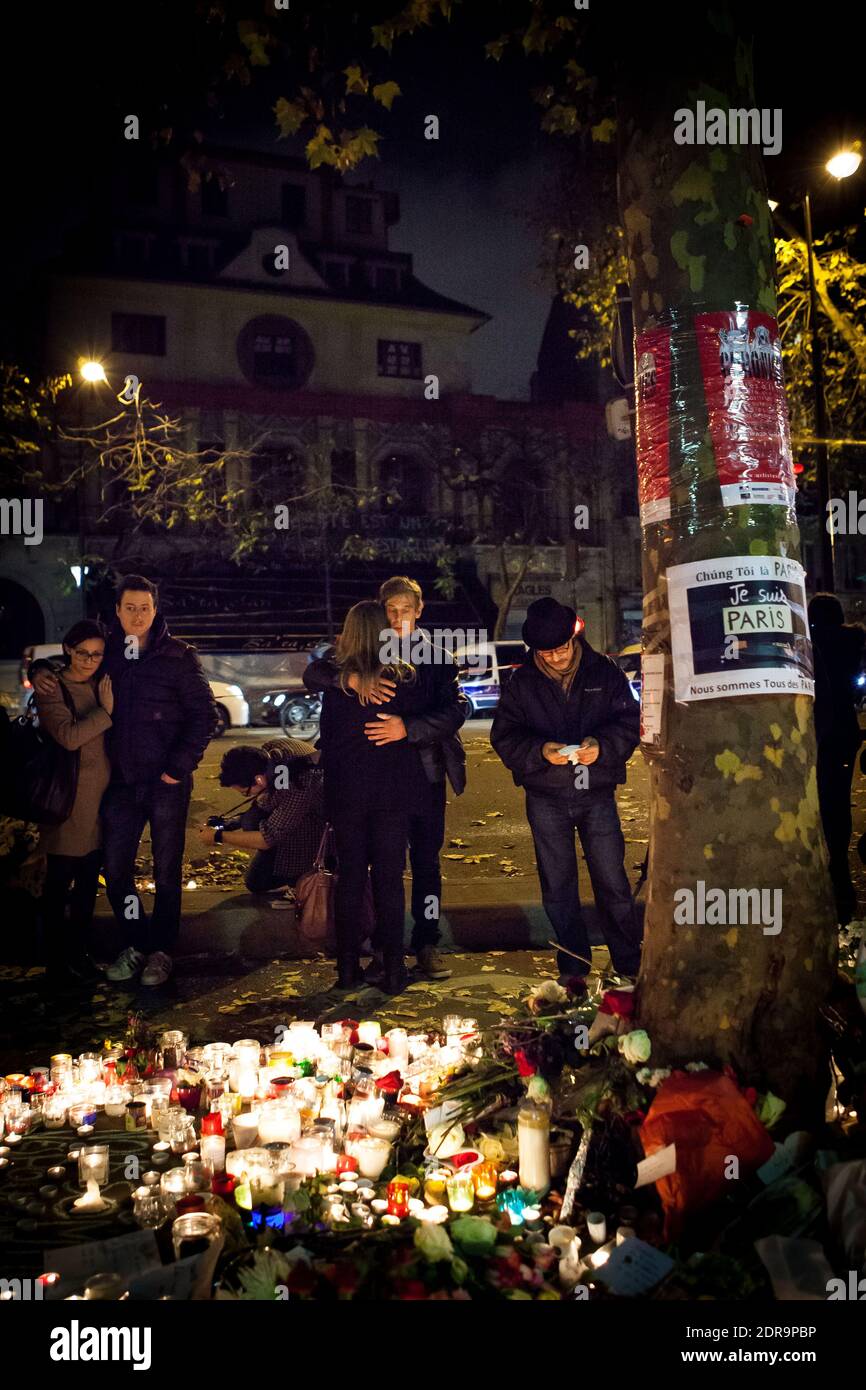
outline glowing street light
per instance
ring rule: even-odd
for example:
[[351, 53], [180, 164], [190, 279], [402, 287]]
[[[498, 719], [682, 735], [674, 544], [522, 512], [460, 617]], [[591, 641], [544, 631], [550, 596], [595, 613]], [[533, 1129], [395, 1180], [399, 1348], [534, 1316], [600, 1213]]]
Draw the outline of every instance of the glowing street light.
[[80, 375], [84, 381], [92, 384], [103, 383], [107, 381], [104, 368], [100, 362], [93, 360], [81, 361], [80, 368]]
[[825, 166], [826, 170], [838, 181], [856, 173], [862, 161], [862, 155], [856, 147], [849, 150], [841, 151], [828, 160]]

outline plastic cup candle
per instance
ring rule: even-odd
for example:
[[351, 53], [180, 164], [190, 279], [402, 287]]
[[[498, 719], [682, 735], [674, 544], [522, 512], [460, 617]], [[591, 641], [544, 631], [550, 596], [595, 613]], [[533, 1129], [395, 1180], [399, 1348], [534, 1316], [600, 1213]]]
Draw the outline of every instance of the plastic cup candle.
[[455, 1173], [447, 1179], [446, 1186], [448, 1204], [452, 1212], [458, 1213], [471, 1211], [474, 1204], [475, 1194], [471, 1172], [464, 1170]]
[[301, 1136], [301, 1121], [298, 1109], [292, 1105], [279, 1101], [270, 1101], [262, 1105], [258, 1113], [258, 1129], [259, 1141], [263, 1144], [272, 1142], [292, 1144]]
[[393, 1028], [385, 1035], [388, 1043], [388, 1056], [392, 1067], [398, 1069], [403, 1065], [407, 1064], [409, 1059], [409, 1040], [407, 1030], [400, 1028]]
[[377, 1041], [381, 1035], [381, 1026], [378, 1021], [372, 1020], [367, 1020], [359, 1022], [358, 1031], [358, 1036], [360, 1044], [366, 1044], [375, 1047]]
[[427, 1173], [424, 1183], [424, 1198], [431, 1206], [441, 1204], [446, 1197], [446, 1184], [451, 1174], [451, 1169], [435, 1169]]
[[317, 1135], [300, 1136], [293, 1146], [293, 1159], [298, 1173], [304, 1176], [313, 1176], [318, 1172], [322, 1149], [321, 1138]]
[[604, 1213], [600, 1212], [588, 1212], [586, 1217], [588, 1233], [590, 1238], [595, 1244], [600, 1245], [606, 1241], [607, 1235], [606, 1219]]
[[248, 1114], [235, 1115], [232, 1120], [232, 1127], [236, 1147], [240, 1149], [252, 1147], [257, 1138], [259, 1126], [259, 1117], [258, 1112], [252, 1112]]
[[359, 1141], [357, 1147], [357, 1154], [360, 1172], [362, 1176], [374, 1181], [378, 1180], [388, 1163], [391, 1152], [391, 1144], [385, 1139], [370, 1136]]
[[388, 1214], [393, 1217], [401, 1218], [409, 1215], [409, 1202], [410, 1186], [408, 1180], [394, 1179], [388, 1185]]

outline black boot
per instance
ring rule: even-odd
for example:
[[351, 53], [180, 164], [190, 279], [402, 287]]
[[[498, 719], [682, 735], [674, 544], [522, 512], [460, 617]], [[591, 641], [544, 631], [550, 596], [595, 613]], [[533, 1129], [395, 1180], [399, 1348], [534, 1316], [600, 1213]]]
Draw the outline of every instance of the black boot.
[[355, 955], [338, 957], [338, 972], [335, 988], [339, 990], [349, 990], [364, 984], [364, 975], [361, 969], [359, 958]]
[[384, 964], [384, 981], [381, 987], [386, 994], [395, 995], [400, 994], [409, 982], [409, 977], [405, 967], [404, 958], [401, 954], [397, 957], [386, 957]]

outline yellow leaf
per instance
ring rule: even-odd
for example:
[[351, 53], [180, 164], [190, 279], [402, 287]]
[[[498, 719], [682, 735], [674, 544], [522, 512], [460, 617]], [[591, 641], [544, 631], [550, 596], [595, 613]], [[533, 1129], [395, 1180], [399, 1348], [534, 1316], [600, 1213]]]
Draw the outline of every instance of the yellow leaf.
[[393, 23], [384, 23], [386, 24], [372, 26], [373, 47], [382, 46], [389, 54], [392, 50], [394, 35], [394, 28]]
[[717, 768], [723, 775], [726, 779], [738, 770], [741, 764], [741, 758], [731, 750], [727, 749], [720, 754], [716, 755], [714, 761]]
[[284, 138], [295, 133], [307, 118], [308, 114], [303, 106], [296, 102], [280, 98], [273, 108], [280, 132], [280, 138]]
[[609, 143], [612, 141], [616, 131], [616, 122], [609, 117], [604, 119], [596, 125], [591, 128], [591, 134], [593, 141], [601, 143]]
[[372, 90], [372, 97], [390, 111], [395, 97], [402, 95], [401, 89], [397, 83], [393, 81], [375, 85]]
[[356, 65], [351, 65], [344, 70], [347, 80], [346, 88], [347, 94], [363, 94], [367, 92], [369, 83], [360, 66]]
[[315, 136], [306, 144], [306, 152], [310, 168], [314, 169], [324, 164], [336, 165], [337, 159], [332, 134], [329, 128], [324, 125], [319, 125]]

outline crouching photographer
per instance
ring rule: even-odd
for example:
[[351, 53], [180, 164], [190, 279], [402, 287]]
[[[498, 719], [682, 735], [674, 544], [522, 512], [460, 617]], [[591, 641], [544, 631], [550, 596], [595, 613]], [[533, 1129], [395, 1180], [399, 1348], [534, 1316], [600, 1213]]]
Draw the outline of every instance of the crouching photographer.
[[318, 766], [319, 752], [310, 744], [299, 740], [279, 739], [257, 746], [242, 746], [229, 749], [221, 760], [220, 786], [233, 789], [251, 800], [248, 808], [235, 820], [213, 815], [198, 832], [203, 843], [256, 851], [244, 881], [250, 894], [268, 894], [294, 886], [299, 877], [311, 869], [324, 831], [323, 772]]

